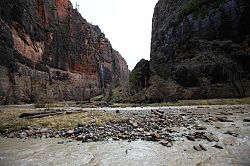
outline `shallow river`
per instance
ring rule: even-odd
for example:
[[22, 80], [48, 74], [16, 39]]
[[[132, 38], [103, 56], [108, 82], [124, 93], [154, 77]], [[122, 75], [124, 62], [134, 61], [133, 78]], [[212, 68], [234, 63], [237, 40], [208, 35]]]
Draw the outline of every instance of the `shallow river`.
[[147, 166], [156, 165], [194, 165], [198, 164], [203, 165], [248, 165], [250, 162], [249, 139], [245, 139], [239, 143], [238, 141], [239, 146], [220, 150], [208, 145], [207, 146], [208, 151], [203, 151], [199, 152], [194, 150], [191, 145], [195, 143], [191, 142], [175, 142], [173, 147], [168, 148], [157, 143], [140, 141], [130, 142], [111, 142], [83, 143], [74, 142], [63, 144], [57, 144], [58, 140], [53, 139], [33, 140], [24, 141], [19, 139], [8, 139], [0, 138], [0, 145], [1, 149], [0, 154], [0, 160], [1, 166], [9, 165], [13, 166], [28, 165], [100, 165], [114, 166], [121, 165], [149, 165]]
[[[193, 142], [181, 137], [174, 142], [172, 147], [170, 148], [163, 146], [156, 142], [134, 141], [133, 142], [123, 141], [93, 142], [94, 143], [68, 142], [64, 140], [65, 144], [59, 144], [57, 143], [63, 140], [55, 139], [31, 139], [27, 140], [15, 139], [0, 138], [0, 166], [45, 165], [77, 165], [75, 166], [82, 165], [125, 166], [129, 165], [132, 166], [145, 165], [143, 166], [162, 165], [216, 165], [250, 165], [250, 124], [241, 122], [243, 117], [249, 117], [249, 105], [245, 109], [245, 114], [236, 113], [237, 111], [232, 110], [234, 114], [230, 118], [234, 119], [234, 123], [223, 123], [217, 122], [211, 125], [201, 122], [208, 128], [207, 131], [211, 132], [218, 136], [224, 149], [218, 149], [212, 146], [216, 143], [203, 140], [195, 141]], [[208, 151], [197, 151], [193, 149], [193, 146], [198, 144], [204, 144]], [[222, 134], [229, 130], [235, 130], [239, 135], [237, 138], [230, 135]], [[199, 113], [204, 112], [213, 112], [214, 109], [207, 111], [207, 108], [197, 110], [197, 106], [194, 111]], [[219, 130], [213, 126], [220, 126]], [[180, 128], [180, 134], [182, 129]], [[178, 112], [177, 110], [173, 112]]]

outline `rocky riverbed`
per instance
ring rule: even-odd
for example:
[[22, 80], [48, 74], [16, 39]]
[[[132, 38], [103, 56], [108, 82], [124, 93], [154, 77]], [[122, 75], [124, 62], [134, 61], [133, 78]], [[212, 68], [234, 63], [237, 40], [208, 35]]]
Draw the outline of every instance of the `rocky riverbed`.
[[[87, 124], [79, 124], [74, 128], [68, 129], [66, 128], [57, 130], [53, 128], [32, 127], [24, 128], [18, 131], [6, 131], [2, 133], [2, 139], [0, 140], [1, 150], [0, 156], [2, 163], [9, 163], [13, 160], [18, 163], [18, 158], [8, 158], [9, 155], [20, 156], [20, 154], [15, 153], [14, 147], [16, 142], [21, 149], [36, 149], [38, 144], [43, 144], [45, 152], [51, 148], [46, 149], [46, 144], [57, 147], [65, 145], [76, 150], [83, 147], [94, 147], [106, 152], [111, 158], [115, 151], [123, 154], [116, 154], [122, 156], [118, 163], [122, 161], [125, 155], [136, 153], [135, 155], [139, 155], [139, 151], [131, 152], [134, 147], [141, 149], [145, 148], [141, 153], [138, 160], [146, 160], [145, 165], [157, 164], [166, 162], [167, 163], [178, 164], [178, 159], [184, 163], [189, 164], [201, 163], [205, 164], [221, 164], [228, 165], [233, 164], [246, 165], [250, 164], [250, 105], [244, 106], [199, 106], [177, 107], [125, 108], [115, 108], [85, 109], [85, 111], [95, 111], [100, 112], [104, 115], [109, 113], [121, 116], [122, 120], [111, 120], [104, 123], [98, 124], [94, 122]], [[85, 152], [91, 154], [95, 161], [101, 165], [106, 165], [106, 161], [110, 165], [110, 160], [104, 158], [94, 149]], [[68, 149], [63, 149], [61, 153], [66, 154]], [[185, 158], [181, 159], [179, 155], [173, 156], [172, 153], [181, 155]], [[93, 159], [86, 161], [89, 164], [93, 164]], [[162, 156], [164, 152], [167, 156], [166, 159]], [[9, 138], [22, 138], [18, 140]], [[154, 160], [155, 155], [155, 159], [160, 158], [160, 160]], [[151, 159], [148, 161], [147, 156]], [[52, 140], [49, 138], [57, 138]], [[155, 154], [159, 154], [158, 158]], [[103, 159], [105, 163], [102, 163]]]

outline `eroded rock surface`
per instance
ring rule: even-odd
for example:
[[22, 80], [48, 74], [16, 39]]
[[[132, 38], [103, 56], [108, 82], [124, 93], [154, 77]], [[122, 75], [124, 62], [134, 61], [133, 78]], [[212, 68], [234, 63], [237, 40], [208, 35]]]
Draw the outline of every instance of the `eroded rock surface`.
[[79, 100], [87, 98], [97, 93], [100, 89], [105, 88], [109, 85], [116, 85], [127, 80], [129, 71], [125, 60], [117, 51], [113, 49], [109, 41], [101, 31], [99, 27], [88, 23], [72, 6], [69, 0], [30, 0], [16, 1], [6, 0], [0, 2], [0, 29], [0, 95], [3, 103], [33, 102], [41, 99], [58, 100]]
[[[155, 7], [153, 19], [151, 47], [150, 68], [150, 81], [149, 85], [154, 88], [148, 88], [147, 90], [151, 90], [151, 95], [157, 90], [158, 96], [162, 94], [162, 99], [167, 100], [174, 98], [180, 98], [184, 99], [199, 98], [238, 97], [249, 96], [249, 91], [250, 83], [249, 79], [250, 67], [250, 53], [249, 49], [250, 41], [249, 34], [250, 25], [249, 16], [250, 6], [249, 1], [245, 0], [237, 1], [239, 0], [213, 0], [209, 1], [197, 0], [159, 0]], [[163, 86], [155, 88], [160, 85], [172, 86], [172, 91]], [[156, 80], [155, 75], [160, 78]], [[153, 94], [151, 97], [155, 97]]]

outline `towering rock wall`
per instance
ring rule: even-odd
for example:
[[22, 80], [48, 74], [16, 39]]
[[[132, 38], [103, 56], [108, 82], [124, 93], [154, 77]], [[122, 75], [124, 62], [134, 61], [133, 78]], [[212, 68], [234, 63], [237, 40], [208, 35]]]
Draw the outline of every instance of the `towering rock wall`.
[[[171, 89], [179, 89], [172, 93], [170, 89], [169, 94], [176, 98], [208, 98], [250, 96], [250, 2], [247, 0], [159, 0], [155, 8], [153, 19], [150, 66], [151, 73], [151, 77], [156, 75], [176, 88]], [[154, 84], [154, 80], [151, 79], [151, 84]]]
[[40, 99], [59, 100], [81, 100], [94, 95], [103, 88], [107, 88], [110, 85], [118, 85], [128, 79], [129, 71], [125, 60], [117, 51], [113, 49], [109, 41], [97, 26], [92, 25], [85, 20], [72, 6], [69, 0], [24, 0], [20, 1], [12, 0], [5, 0], [0, 2], [0, 92], [0, 96], [2, 103], [33, 102]]

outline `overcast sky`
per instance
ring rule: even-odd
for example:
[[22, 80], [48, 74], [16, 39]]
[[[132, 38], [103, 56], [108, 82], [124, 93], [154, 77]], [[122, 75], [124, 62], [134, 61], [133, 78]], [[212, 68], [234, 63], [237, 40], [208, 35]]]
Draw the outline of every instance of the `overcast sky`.
[[98, 25], [105, 34], [112, 44], [113, 48], [120, 52], [122, 56], [126, 59], [130, 70], [132, 70], [138, 61], [143, 58], [148, 60], [150, 57], [150, 52], [151, 30], [151, 25], [154, 7], [158, 0], [70, 0], [75, 8], [76, 1], [79, 5], [79, 11], [86, 20], [94, 25]]

